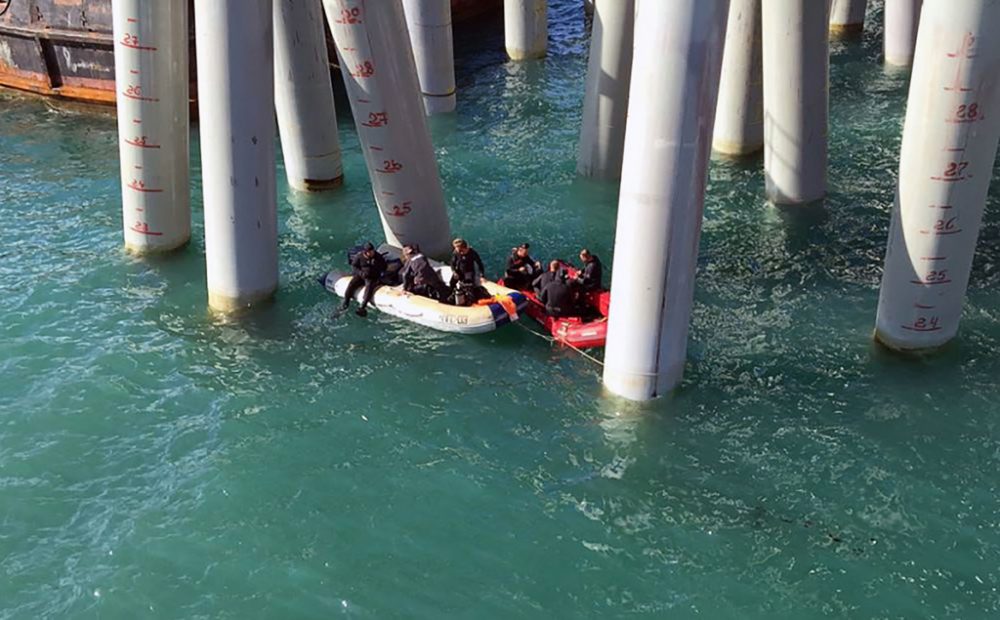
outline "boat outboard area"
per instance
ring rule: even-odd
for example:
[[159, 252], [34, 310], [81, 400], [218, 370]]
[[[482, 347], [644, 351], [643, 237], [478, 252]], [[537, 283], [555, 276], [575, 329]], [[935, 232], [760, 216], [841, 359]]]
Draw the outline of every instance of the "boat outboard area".
[[[529, 303], [527, 297], [520, 292], [500, 285], [484, 278], [480, 283], [489, 296], [470, 305], [454, 305], [405, 291], [400, 276], [403, 264], [400, 249], [385, 244], [376, 249], [386, 260], [386, 271], [380, 283], [375, 290], [369, 305], [388, 315], [443, 332], [463, 334], [478, 334], [490, 332], [519, 320]], [[346, 296], [352, 277], [351, 273], [333, 269], [318, 280], [330, 292], [342, 298]], [[451, 268], [436, 261], [428, 260], [443, 282], [448, 283], [452, 277]], [[354, 300], [362, 304], [366, 290], [362, 287], [352, 294]], [[348, 251], [348, 264], [360, 250], [360, 246]]]

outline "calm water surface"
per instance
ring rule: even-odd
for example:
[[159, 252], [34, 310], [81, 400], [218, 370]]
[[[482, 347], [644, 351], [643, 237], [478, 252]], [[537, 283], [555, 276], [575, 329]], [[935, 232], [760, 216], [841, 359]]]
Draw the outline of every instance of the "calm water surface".
[[[174, 257], [143, 261], [122, 253], [115, 125], [111, 117], [55, 110], [38, 101], [0, 100], [0, 618], [513, 618], [645, 616], [679, 618], [995, 618], [1000, 612], [1000, 503], [996, 495], [1000, 409], [1000, 191], [991, 196], [959, 340], [934, 358], [904, 361], [879, 352], [870, 342], [895, 179], [907, 76], [882, 71], [877, 28], [862, 41], [832, 48], [831, 194], [822, 208], [777, 210], [765, 204], [760, 161], [712, 164], [686, 378], [676, 397], [641, 408], [603, 397], [596, 365], [516, 327], [475, 339], [434, 334], [384, 316], [330, 321], [333, 300], [316, 284], [315, 276], [342, 262], [345, 248], [380, 232], [346, 105], [339, 110], [348, 184], [340, 193], [308, 198], [280, 189], [281, 290], [274, 305], [240, 321], [221, 321], [207, 313], [199, 170], [193, 181], [196, 232], [191, 246]], [[572, 255], [585, 244], [610, 260], [617, 189], [576, 180], [573, 168], [588, 44], [582, 14], [568, 0], [552, 2], [552, 54], [543, 62], [507, 65], [498, 28], [459, 36], [459, 114], [432, 127], [455, 230], [471, 239], [495, 269], [513, 244], [531, 238], [544, 257]]]

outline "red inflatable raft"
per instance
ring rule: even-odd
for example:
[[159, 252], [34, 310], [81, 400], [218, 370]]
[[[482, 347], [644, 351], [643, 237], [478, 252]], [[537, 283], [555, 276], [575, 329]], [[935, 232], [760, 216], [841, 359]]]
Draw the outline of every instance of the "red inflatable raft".
[[[603, 347], [606, 341], [608, 312], [610, 301], [610, 291], [604, 290], [584, 293], [583, 303], [589, 311], [586, 316], [578, 316], [558, 318], [547, 315], [545, 307], [532, 290], [521, 290], [529, 301], [526, 313], [543, 326], [557, 342], [579, 348]], [[575, 278], [579, 270], [571, 265], [563, 263], [563, 268], [569, 278]]]

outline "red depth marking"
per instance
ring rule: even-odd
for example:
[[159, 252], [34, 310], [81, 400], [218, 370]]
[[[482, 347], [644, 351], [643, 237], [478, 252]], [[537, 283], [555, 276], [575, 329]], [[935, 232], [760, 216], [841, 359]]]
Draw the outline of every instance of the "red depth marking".
[[163, 189], [159, 189], [147, 188], [143, 181], [134, 180], [127, 186], [135, 191], [142, 193], [159, 193], [163, 192]]
[[130, 99], [149, 102], [159, 102], [158, 98], [147, 97], [131, 94], [127, 92], [123, 92], [122, 95], [123, 96]]
[[162, 236], [163, 233], [161, 232], [150, 231], [148, 223], [140, 223], [138, 222], [132, 226], [131, 230], [138, 233], [149, 236]]
[[130, 140], [126, 138], [125, 142], [130, 145], [140, 148], [157, 149], [161, 148], [160, 145], [148, 143], [145, 136], [141, 137]]
[[901, 325], [902, 328], [908, 330], [916, 332], [930, 332], [939, 331], [943, 328], [939, 327], [920, 328], [909, 325]]

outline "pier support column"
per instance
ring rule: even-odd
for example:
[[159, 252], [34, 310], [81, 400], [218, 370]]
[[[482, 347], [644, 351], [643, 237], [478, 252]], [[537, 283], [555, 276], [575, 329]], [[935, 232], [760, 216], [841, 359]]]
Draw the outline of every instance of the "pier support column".
[[275, 167], [275, 128], [272, 0], [194, 0], [198, 70], [199, 116], [205, 223], [205, 246], [210, 307], [222, 311], [236, 311], [271, 298], [278, 285], [277, 223]]
[[427, 255], [444, 256], [450, 252], [451, 235], [445, 200], [426, 118], [413, 54], [410, 50], [404, 11], [400, 0], [323, 0], [333, 33], [347, 91], [387, 242], [396, 247], [409, 243], [418, 243]]
[[583, 176], [604, 180], [614, 180], [620, 178], [624, 144], [631, 70], [635, 6], [634, 0], [596, 0], [583, 108], [577, 170]]
[[994, 33], [1000, 21], [1000, 0], [964, 0], [960, 2], [932, 1], [924, 5], [910, 86], [901, 152], [898, 187], [892, 217], [876, 321], [876, 339], [891, 348], [901, 350], [929, 349], [945, 344], [957, 334], [981, 220], [1000, 139], [1000, 40]]
[[344, 182], [335, 108], [320, 0], [273, 0], [274, 39], [275, 105], [288, 183], [294, 189], [302, 191], [321, 191], [339, 186]]
[[732, 156], [741, 156], [759, 152], [764, 144], [761, 33], [761, 0], [731, 0], [730, 4], [722, 71], [714, 131], [713, 149], [719, 153]]
[[833, 0], [832, 9], [829, 24], [830, 35], [836, 38], [847, 38], [862, 35], [864, 28], [864, 24], [867, 7], [867, 0]]
[[547, 0], [504, 0], [504, 13], [505, 45], [508, 56], [513, 60], [522, 60], [545, 57], [547, 49]]
[[923, 0], [886, 0], [884, 10], [884, 55], [886, 63], [891, 65], [907, 67], [913, 63], [914, 53], [917, 37]]
[[126, 249], [137, 254], [164, 252], [186, 245], [190, 237], [189, 155], [188, 16], [186, 0], [112, 0], [114, 46], [124, 239]]
[[765, 166], [767, 196], [774, 204], [804, 204], [824, 198], [827, 188], [827, 144], [829, 85], [829, 46], [828, 42], [829, 0], [824, 4], [815, 0], [762, 0], [764, 95]]
[[[681, 382], [685, 360], [713, 124], [723, 52], [729, 0], [640, 0], [636, 17], [635, 41], [625, 156], [617, 222], [609, 325], [603, 379], [608, 390], [631, 400], [644, 401], [666, 393]], [[669, 58], [676, 71], [664, 71], [664, 58]]]
[[404, 8], [423, 99], [424, 108], [427, 115], [443, 114], [454, 111], [456, 107], [456, 87], [455, 80], [451, 4], [450, 0], [403, 0]]

